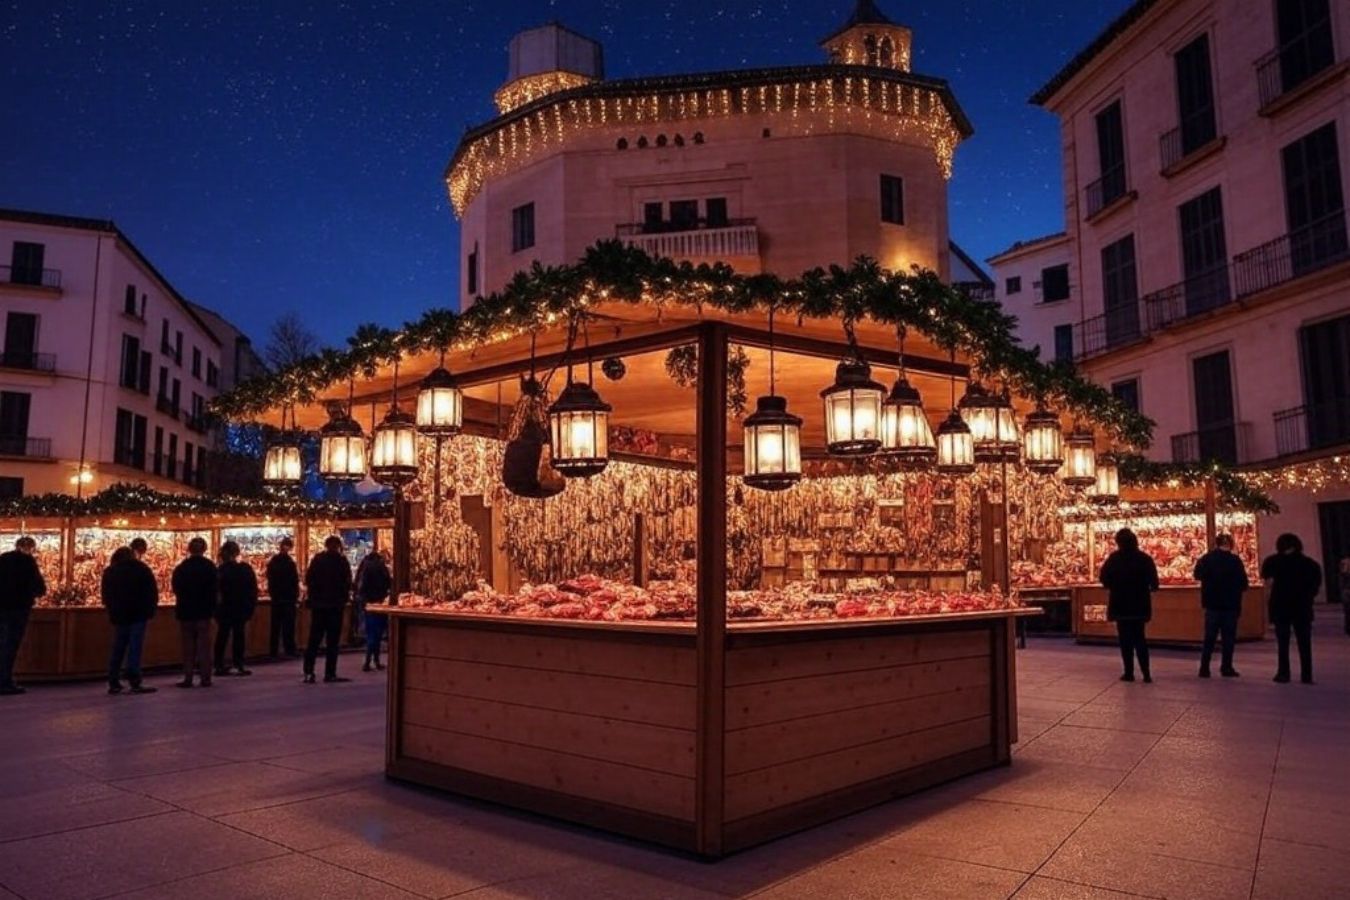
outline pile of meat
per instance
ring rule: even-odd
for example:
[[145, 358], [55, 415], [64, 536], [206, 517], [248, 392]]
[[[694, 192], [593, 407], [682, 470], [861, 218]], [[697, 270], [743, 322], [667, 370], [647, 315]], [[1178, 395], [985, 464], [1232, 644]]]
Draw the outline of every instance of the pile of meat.
[[795, 583], [771, 590], [728, 592], [728, 618], [758, 620], [798, 620], [856, 618], [897, 618], [958, 612], [973, 612], [1016, 608], [1021, 605], [1016, 596], [1004, 597], [995, 585], [990, 591], [940, 591], [883, 589], [850, 591], [839, 593], [818, 593], [809, 584]]

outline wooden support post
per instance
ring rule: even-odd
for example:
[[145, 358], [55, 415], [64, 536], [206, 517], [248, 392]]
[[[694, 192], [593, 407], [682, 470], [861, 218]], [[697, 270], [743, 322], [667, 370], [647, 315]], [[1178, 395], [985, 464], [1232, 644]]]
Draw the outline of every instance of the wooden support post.
[[397, 606], [399, 594], [407, 589], [410, 574], [411, 536], [409, 514], [409, 502], [404, 498], [401, 489], [396, 491], [394, 503], [393, 538], [393, 582], [388, 605]]
[[646, 521], [643, 513], [635, 513], [633, 523], [633, 583], [638, 586], [645, 586], [648, 579], [648, 563], [646, 551]]
[[723, 323], [706, 323], [700, 328], [698, 344], [699, 373], [697, 395], [697, 660], [696, 837], [696, 850], [704, 856], [721, 856], [723, 846], [725, 734], [726, 549], [726, 451], [727, 331]]
[[[74, 569], [76, 524], [73, 517], [67, 517], [64, 521], [61, 529], [62, 539], [62, 551], [61, 574], [63, 586], [72, 585], [74, 580], [73, 569]], [[51, 591], [56, 586], [48, 586]]]
[[1215, 483], [1213, 479], [1207, 479], [1205, 483], [1204, 508], [1206, 533], [1206, 546], [1208, 550], [1214, 547], [1218, 531], [1217, 526], [1217, 499]]

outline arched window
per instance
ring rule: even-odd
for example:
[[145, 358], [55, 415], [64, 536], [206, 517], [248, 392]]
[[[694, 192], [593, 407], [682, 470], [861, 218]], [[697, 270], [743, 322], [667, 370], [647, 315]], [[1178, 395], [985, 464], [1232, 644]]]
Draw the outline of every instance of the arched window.
[[668, 141], [666, 135], [660, 134], [656, 139], [656, 147], [663, 147], [667, 146]]
[[878, 63], [878, 47], [876, 37], [870, 34], [864, 38], [864, 50], [865, 64], [871, 66], [876, 66]]
[[894, 44], [891, 38], [888, 36], [882, 39], [880, 46], [879, 60], [881, 65], [888, 67], [892, 66], [894, 61]]
[[683, 147], [685, 143], [683, 136], [677, 133], [674, 138], [674, 145], [677, 147]]
[[639, 136], [637, 143], [637, 147], [640, 149], [644, 149], [648, 147], [648, 139], [644, 136]]
[[694, 144], [699, 145], [703, 144], [705, 140], [704, 135], [700, 130], [693, 135], [693, 140]]
[[616, 149], [621, 150], [625, 150], [629, 148], [629, 144], [627, 139], [622, 137], [618, 139], [616, 145]]

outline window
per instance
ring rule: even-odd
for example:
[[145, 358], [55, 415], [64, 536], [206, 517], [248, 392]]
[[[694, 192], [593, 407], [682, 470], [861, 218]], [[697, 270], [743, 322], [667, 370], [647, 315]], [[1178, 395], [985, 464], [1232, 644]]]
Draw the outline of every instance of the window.
[[137, 290], [135, 284], [127, 284], [124, 297], [124, 313], [133, 317], [137, 316]]
[[477, 295], [479, 290], [478, 283], [478, 254], [477, 245], [468, 255], [466, 262], [466, 285], [467, 293], [472, 296]]
[[219, 381], [219, 369], [213, 361], [208, 360], [206, 367], [206, 382], [208, 386], [213, 388], [218, 387]]
[[170, 434], [168, 438], [168, 449], [165, 459], [165, 476], [169, 478], [176, 478], [177, 470], [178, 436], [175, 434]]
[[30, 285], [42, 285], [45, 253], [45, 245], [38, 243], [15, 241], [12, 247], [10, 275], [10, 283]]
[[1090, 213], [1099, 210], [1125, 194], [1126, 190], [1125, 150], [1123, 130], [1123, 115], [1120, 101], [1116, 101], [1096, 115], [1095, 119], [1098, 145], [1099, 168], [1098, 197], [1089, 200]]
[[168, 369], [165, 365], [159, 368], [157, 397], [166, 399], [169, 395], [168, 384]]
[[163, 475], [164, 461], [163, 457], [164, 443], [164, 428], [156, 425], [154, 433], [154, 453], [152, 462], [153, 468], [153, 473], [158, 476]]
[[1110, 389], [1113, 396], [1124, 405], [1135, 412], [1141, 411], [1140, 400], [1139, 382], [1137, 378], [1125, 380], [1112, 383]]
[[729, 223], [727, 198], [723, 197], [716, 197], [705, 200], [706, 220], [707, 228], [720, 228], [727, 227]]
[[161, 352], [166, 355], [171, 355], [170, 335], [169, 320], [166, 318], [162, 319], [161, 336]]
[[1347, 238], [1344, 201], [1338, 155], [1338, 141], [1334, 122], [1330, 122], [1282, 149], [1282, 161], [1292, 268], [1295, 276], [1315, 270], [1344, 257], [1347, 251]]
[[30, 421], [31, 395], [25, 392], [11, 391], [0, 391], [0, 455], [25, 455]]
[[190, 408], [192, 417], [199, 421], [204, 417], [205, 409], [205, 399], [199, 394], [194, 391], [191, 395], [191, 404]]
[[1042, 302], [1047, 303], [1067, 300], [1070, 294], [1069, 283], [1069, 272], [1067, 263], [1042, 269], [1041, 276]]
[[1061, 324], [1054, 327], [1054, 358], [1056, 362], [1070, 362], [1074, 359], [1072, 324]]
[[669, 207], [670, 227], [675, 231], [695, 230], [698, 226], [698, 205], [696, 200], [678, 200], [670, 202]]
[[898, 224], [904, 224], [904, 195], [902, 178], [890, 175], [882, 174], [880, 178], [880, 199], [881, 221], [885, 223]]
[[118, 408], [116, 412], [115, 439], [113, 461], [119, 465], [131, 465], [134, 439], [134, 414], [129, 410]]
[[16, 368], [29, 369], [36, 369], [38, 360], [36, 356], [38, 316], [30, 313], [9, 312], [6, 314], [3, 352], [0, 356], [0, 365]]
[[517, 252], [535, 246], [535, 211], [533, 203], [529, 203], [512, 210], [512, 252]]
[[145, 469], [146, 455], [147, 418], [142, 415], [135, 415], [133, 419], [132, 446], [132, 465], [138, 468]]
[[1288, 92], [1334, 64], [1335, 60], [1329, 0], [1277, 0], [1276, 7], [1280, 85], [1282, 92]]
[[664, 226], [663, 213], [664, 208], [662, 202], [646, 202], [643, 206], [643, 233], [657, 233], [663, 230]]
[[199, 445], [196, 450], [195, 471], [195, 476], [194, 483], [199, 487], [204, 486], [205, 476], [205, 470], [206, 450], [204, 446]]
[[202, 355], [199, 348], [193, 346], [191, 360], [191, 373], [193, 377], [200, 379], [202, 374]]
[[150, 388], [152, 364], [152, 354], [147, 350], [141, 350], [140, 355], [137, 391], [148, 396], [150, 392]]
[[1230, 297], [1222, 202], [1220, 188], [1216, 187], [1179, 206], [1179, 221], [1184, 280], [1185, 315], [1192, 316], [1227, 303]]
[[124, 334], [122, 344], [122, 359], [119, 385], [134, 390], [138, 389], [140, 381], [140, 340], [133, 336]]
[[20, 477], [6, 476], [0, 477], [0, 500], [16, 499], [24, 495], [24, 479]]
[[176, 378], [172, 380], [171, 404], [175, 416], [180, 408], [181, 392], [181, 380]]
[[1203, 461], [1213, 460], [1232, 465], [1238, 462], [1237, 435], [1229, 353], [1225, 350], [1192, 359], [1196, 430], [1196, 438], [1186, 457]]
[[183, 331], [177, 331], [175, 336], [174, 355], [175, 361], [177, 365], [181, 366], [183, 358]]
[[1299, 340], [1304, 402], [1307, 426], [1306, 438], [1308, 447], [1317, 448], [1350, 441], [1350, 315], [1343, 315], [1337, 318], [1303, 326], [1299, 330]]
[[1005, 295], [1014, 295], [1021, 292], [1021, 276], [1012, 276], [1005, 279]]
[[1208, 34], [1197, 38], [1177, 52], [1174, 58], [1181, 147], [1182, 156], [1187, 155], [1213, 140], [1217, 135]]
[[195, 456], [194, 449], [194, 444], [190, 441], [185, 441], [183, 461], [183, 482], [190, 483], [193, 479], [193, 465]]
[[1104, 331], [1105, 347], [1111, 347], [1140, 337], [1140, 329], [1134, 241], [1131, 234], [1101, 249], [1104, 305]]

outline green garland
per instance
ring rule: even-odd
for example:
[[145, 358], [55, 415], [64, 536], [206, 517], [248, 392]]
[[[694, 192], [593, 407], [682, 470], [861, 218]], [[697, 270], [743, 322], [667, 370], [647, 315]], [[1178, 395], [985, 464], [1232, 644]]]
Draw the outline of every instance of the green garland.
[[968, 354], [983, 373], [1004, 378], [1016, 392], [1102, 426], [1121, 445], [1142, 448], [1150, 444], [1152, 421], [1120, 403], [1109, 391], [1078, 376], [1070, 365], [1047, 365], [1015, 338], [1015, 321], [994, 301], [975, 298], [945, 283], [932, 271], [890, 272], [864, 256], [848, 268], [814, 269], [793, 280], [768, 274], [742, 275], [723, 264], [695, 264], [651, 257], [641, 250], [618, 241], [604, 241], [590, 248], [577, 264], [546, 267], [539, 263], [519, 273], [499, 292], [481, 298], [461, 314], [439, 308], [397, 331], [366, 324], [349, 341], [347, 351], [326, 350], [283, 369], [250, 379], [213, 401], [212, 410], [224, 418], [238, 420], [258, 416], [285, 403], [309, 402], [332, 385], [370, 373], [406, 353], [478, 347], [505, 334], [526, 332], [580, 313], [592, 302], [695, 306], [733, 313], [770, 310], [799, 319], [872, 320], [920, 332], [944, 349]]
[[289, 519], [323, 519], [344, 520], [393, 518], [392, 505], [387, 503], [348, 504], [283, 497], [250, 498], [220, 495], [167, 494], [139, 485], [119, 483], [89, 497], [77, 498], [73, 495], [54, 493], [19, 497], [0, 502], [0, 518], [35, 517], [93, 517], [109, 515], [184, 515], [223, 514], [245, 516], [267, 516]]
[[1152, 461], [1138, 455], [1123, 455], [1118, 458], [1120, 480], [1122, 484], [1144, 487], [1161, 486], [1178, 483], [1190, 487], [1200, 486], [1213, 479], [1217, 493], [1225, 505], [1252, 512], [1277, 513], [1280, 508], [1268, 495], [1250, 484], [1234, 471], [1218, 463], [1165, 463]]
[[[729, 348], [727, 363], [727, 407], [730, 414], [742, 416], [747, 412], [748, 394], [745, 375], [750, 363], [749, 357], [742, 346], [733, 345]], [[698, 357], [696, 345], [685, 345], [670, 350], [665, 359], [666, 372], [676, 384], [685, 389], [696, 388], [698, 376]]]

